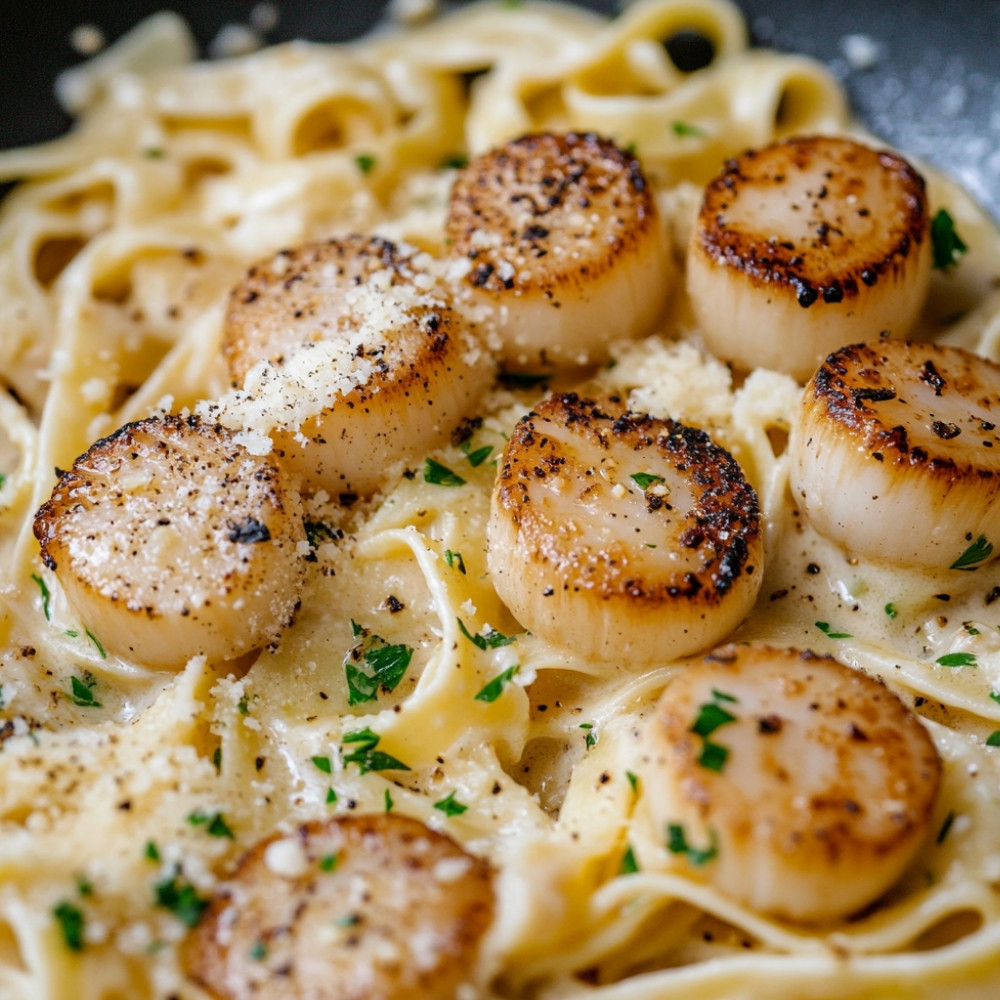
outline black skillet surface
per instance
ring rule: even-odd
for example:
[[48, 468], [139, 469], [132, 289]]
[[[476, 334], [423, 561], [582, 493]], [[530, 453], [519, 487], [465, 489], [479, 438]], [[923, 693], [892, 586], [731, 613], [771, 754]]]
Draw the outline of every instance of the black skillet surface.
[[[869, 127], [891, 143], [952, 173], [1000, 221], [1000, 0], [739, 0], [757, 44], [813, 55], [827, 63], [844, 82], [856, 112]], [[38, 141], [57, 135], [70, 125], [53, 98], [52, 83], [58, 71], [80, 60], [69, 43], [72, 29], [83, 23], [95, 24], [111, 41], [145, 15], [169, 6], [187, 19], [203, 47], [208, 45], [223, 23], [249, 23], [256, 0], [42, 0], [33, 4], [20, 0], [0, 1], [0, 148]], [[277, 25], [264, 36], [274, 42], [300, 37], [323, 41], [349, 38], [365, 32], [378, 20], [385, 0], [276, 0]], [[579, 0], [587, 6], [604, 11], [614, 10], [617, 0]]]

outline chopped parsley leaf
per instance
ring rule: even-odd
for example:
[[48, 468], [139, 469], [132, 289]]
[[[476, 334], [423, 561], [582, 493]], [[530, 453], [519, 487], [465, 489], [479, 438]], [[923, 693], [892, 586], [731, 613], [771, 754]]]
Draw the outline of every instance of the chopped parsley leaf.
[[143, 851], [145, 858], [153, 862], [158, 862], [162, 859], [158, 848], [156, 844], [153, 840], [148, 840]]
[[634, 773], [630, 771], [626, 771], [626, 777], [633, 792], [638, 791], [638, 776]]
[[728, 747], [705, 740], [698, 761], [699, 765], [713, 771], [721, 772], [728, 758], [730, 752]]
[[326, 799], [326, 804], [334, 804], [338, 801], [338, 797], [335, 789], [332, 786], [328, 788]]
[[834, 639], [838, 639], [851, 638], [853, 634], [845, 632], [839, 632], [827, 622], [817, 621], [814, 625], [829, 638]]
[[79, 908], [68, 902], [64, 901], [55, 906], [52, 912], [59, 924], [66, 946], [74, 951], [82, 951], [84, 947], [84, 942], [83, 938], [85, 922], [84, 914]]
[[1000, 746], [1000, 730], [996, 730], [990, 734], [986, 741], [986, 745], [992, 747]]
[[493, 451], [493, 446], [486, 445], [473, 451], [466, 452], [466, 459], [472, 467], [477, 467], [489, 458]]
[[446, 548], [445, 555], [445, 561], [450, 568], [456, 568], [461, 574], [466, 575], [467, 571], [461, 553], [455, 552]]
[[553, 375], [546, 373], [500, 372], [499, 381], [506, 389], [531, 389], [551, 381]]
[[665, 483], [664, 477], [655, 474], [647, 473], [634, 473], [629, 477], [644, 491], [648, 490], [651, 485], [658, 483]]
[[82, 679], [74, 675], [70, 677], [71, 685], [71, 690], [67, 695], [74, 704], [80, 707], [90, 707], [99, 708], [103, 706], [94, 696], [93, 689], [96, 685], [96, 679], [85, 672]]
[[715, 858], [718, 853], [718, 845], [714, 832], [710, 832], [710, 843], [709, 847], [702, 849], [695, 848], [688, 844], [683, 826], [679, 824], [670, 823], [668, 827], [667, 848], [671, 853], [685, 855], [694, 866], [702, 866]]
[[334, 853], [323, 855], [319, 862], [319, 867], [321, 871], [327, 872], [331, 872], [335, 870], [338, 864], [338, 855]]
[[588, 750], [597, 744], [597, 736], [594, 731], [594, 723], [580, 723], [579, 728], [586, 731], [585, 740], [585, 745]]
[[76, 875], [76, 882], [78, 891], [81, 896], [88, 897], [93, 895], [93, 886], [85, 876], [81, 875]]
[[317, 769], [326, 774], [330, 774], [332, 770], [331, 762], [329, 756], [311, 756], [311, 761]]
[[699, 736], [706, 737], [719, 727], [736, 721], [737, 717], [715, 702], [711, 702], [700, 705], [699, 713], [690, 730]]
[[32, 574], [31, 578], [39, 588], [41, 594], [43, 611], [46, 621], [51, 620], [51, 610], [50, 608], [51, 594], [43, 578], [36, 574]]
[[427, 483], [452, 487], [465, 484], [466, 480], [441, 463], [432, 458], [427, 457], [424, 464], [424, 478]]
[[682, 136], [703, 137], [707, 135], [705, 130], [693, 124], [682, 121], [674, 121], [672, 124], [672, 130], [675, 135]]
[[940, 208], [931, 221], [930, 233], [933, 253], [933, 268], [943, 270], [953, 265], [968, 251], [968, 247], [956, 231], [953, 218], [946, 209]]
[[194, 826], [205, 826], [206, 831], [210, 836], [235, 840], [235, 835], [224, 819], [222, 812], [211, 814], [197, 810], [187, 816], [188, 823]]
[[375, 749], [382, 737], [367, 728], [344, 735], [342, 753], [348, 745], [357, 745], [350, 753], [344, 753], [343, 760], [345, 764], [354, 763], [358, 764], [361, 775], [371, 771], [394, 770], [409, 770], [408, 766], [390, 755]]
[[336, 531], [323, 522], [315, 521], [305, 521], [303, 524], [309, 546], [314, 549], [324, 542], [334, 541], [338, 540], [338, 535]]
[[210, 904], [210, 900], [199, 896], [194, 886], [183, 879], [178, 871], [172, 876], [154, 885], [155, 904], [171, 912], [189, 929], [194, 927], [199, 923], [204, 912]]
[[434, 804], [434, 808], [442, 812], [449, 817], [460, 815], [467, 811], [468, 807], [456, 800], [454, 789], [448, 796]]
[[346, 914], [336, 919], [335, 924], [340, 927], [345, 928], [353, 927], [360, 923], [361, 917], [357, 914]]
[[390, 791], [387, 787], [384, 791], [384, 804], [385, 812], [387, 813], [391, 812], [394, 806], [394, 801]]
[[148, 147], [143, 151], [143, 155], [148, 159], [158, 160], [163, 158], [165, 154], [164, 149], [159, 147]]
[[894, 604], [890, 602], [884, 606], [884, 611], [886, 615], [889, 619], [895, 619], [898, 615], [898, 611]]
[[994, 550], [994, 546], [984, 535], [980, 535], [959, 557], [949, 568], [954, 570], [973, 571], [983, 562], [991, 556]]
[[468, 165], [469, 160], [467, 155], [462, 153], [456, 153], [448, 156], [441, 160], [439, 167], [442, 169], [461, 169]]
[[516, 641], [517, 635], [505, 635], [493, 629], [483, 633], [472, 634], [467, 628], [462, 620], [458, 617], [457, 621], [462, 634], [481, 650], [499, 648], [510, 644]]
[[627, 845], [626, 850], [622, 858], [618, 874], [623, 875], [633, 874], [639, 872], [639, 866], [635, 856], [634, 851], [631, 845]]
[[519, 669], [519, 664], [515, 664], [502, 672], [490, 681], [474, 696], [474, 700], [492, 703], [498, 699], [507, 683], [515, 676]]
[[1000, 703], [1000, 692], [991, 691], [989, 695], [990, 699], [997, 703]]
[[102, 644], [90, 630], [85, 628], [85, 633], [88, 639], [93, 643], [102, 659], [106, 659], [107, 655], [106, 651]]
[[249, 712], [248, 700], [245, 696], [239, 700], [237, 707], [240, 714], [246, 716]]
[[935, 663], [941, 666], [954, 668], [969, 667], [974, 667], [978, 666], [975, 653], [963, 652], [957, 652], [943, 655], [935, 660]]
[[265, 959], [268, 952], [266, 942], [259, 940], [255, 942], [250, 951], [250, 958], [254, 961], [261, 961]]
[[355, 157], [355, 162], [362, 174], [367, 175], [373, 171], [377, 162], [376, 158], [370, 154], [360, 154]]
[[941, 845], [947, 837], [956, 817], [955, 811], [949, 811], [936, 837], [936, 844]]
[[379, 691], [390, 693], [398, 686], [406, 672], [414, 652], [413, 648], [405, 644], [389, 644], [381, 637], [360, 626], [352, 620], [352, 630], [355, 637], [361, 636], [361, 642], [355, 645], [344, 660], [344, 665], [349, 697], [348, 702], [351, 706], [377, 700]]

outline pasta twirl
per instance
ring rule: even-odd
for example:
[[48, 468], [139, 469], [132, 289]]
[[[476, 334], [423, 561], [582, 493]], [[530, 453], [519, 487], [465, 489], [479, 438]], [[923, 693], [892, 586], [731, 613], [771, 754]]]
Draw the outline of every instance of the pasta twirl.
[[[73, 133], [41, 147], [0, 153], [0, 178], [23, 178], [0, 214], [0, 730], [0, 995], [14, 999], [206, 998], [181, 961], [192, 927], [253, 845], [332, 818], [394, 811], [447, 835], [494, 870], [492, 925], [462, 989], [491, 1000], [861, 997], [980, 997], [1000, 987], [1000, 762], [1000, 566], [987, 558], [1000, 539], [972, 537], [957, 569], [905, 568], [850, 555], [810, 526], [790, 494], [788, 437], [801, 401], [800, 384], [775, 370], [735, 371], [706, 352], [680, 273], [704, 185], [741, 151], [796, 134], [858, 135], [838, 84], [813, 61], [749, 48], [739, 11], [723, 0], [638, 0], [612, 21], [570, 6], [475, 4], [414, 29], [391, 28], [339, 47], [294, 43], [211, 64], [191, 62], [186, 28], [165, 14], [61, 84], [80, 120]], [[486, 558], [490, 497], [507, 437], [543, 392], [530, 369], [472, 392], [474, 411], [428, 455], [380, 457], [375, 496], [337, 496], [322, 487], [304, 496], [303, 586], [295, 620], [266, 648], [229, 660], [196, 655], [174, 671], [119, 655], [67, 599], [56, 572], [41, 561], [31, 522], [64, 468], [123, 423], [177, 413], [236, 419], [222, 339], [230, 295], [252, 264], [287, 248], [363, 234], [392, 242], [447, 273], [449, 197], [460, 163], [525, 133], [594, 131], [638, 157], [655, 200], [672, 290], [651, 334], [610, 344], [611, 364], [587, 370], [589, 396], [622, 399], [632, 410], [702, 428], [740, 464], [759, 499], [765, 565], [758, 598], [731, 639], [826, 652], [884, 683], [919, 715], [941, 758], [940, 790], [925, 840], [890, 891], [854, 917], [806, 925], [758, 913], [678, 859], [658, 820], [649, 726], [661, 694], [685, 666], [674, 659], [587, 658], [526, 631], [497, 595]], [[974, 204], [944, 177], [927, 176], [931, 213], [946, 207], [969, 253], [933, 276], [918, 335], [1000, 358], [1000, 236]], [[708, 67], [682, 73], [661, 43], [680, 28], [697, 28], [715, 45]], [[243, 444], [268, 452], [269, 439], [244, 427]], [[474, 326], [482, 311], [459, 302]]]

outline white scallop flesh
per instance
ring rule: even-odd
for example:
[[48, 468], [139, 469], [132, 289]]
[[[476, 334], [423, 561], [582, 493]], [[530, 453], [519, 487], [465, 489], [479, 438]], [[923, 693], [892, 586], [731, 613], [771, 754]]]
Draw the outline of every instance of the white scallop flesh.
[[152, 668], [177, 668], [199, 653], [220, 661], [236, 658], [276, 640], [295, 615], [306, 568], [299, 548], [305, 541], [299, 498], [282, 469], [245, 451], [225, 428], [170, 416], [131, 423], [91, 446], [58, 481], [50, 497], [36, 515], [34, 529], [45, 565], [52, 569], [83, 623], [110, 653]]
[[808, 383], [792, 432], [790, 478], [794, 498], [816, 530], [854, 554], [899, 565], [969, 571], [987, 560], [1000, 540], [1000, 365], [959, 348], [882, 339], [874, 343], [847, 346], [828, 357]]
[[489, 324], [498, 340], [502, 365], [509, 370], [544, 371], [605, 363], [611, 341], [648, 335], [667, 303], [672, 273], [667, 232], [637, 159], [593, 134], [538, 134], [521, 137], [476, 159], [458, 174], [452, 193], [446, 229], [451, 273], [457, 285], [456, 302]]
[[738, 626], [755, 601], [762, 577], [763, 546], [757, 497], [735, 460], [700, 430], [629, 411], [620, 397], [589, 399], [568, 393], [549, 397], [518, 422], [500, 462], [488, 527], [488, 565], [498, 594], [526, 629], [585, 658], [638, 667], [684, 655], [718, 642]]
[[727, 161], [720, 175], [708, 185], [688, 249], [687, 286], [695, 316], [709, 350], [744, 369], [771, 368], [805, 381], [825, 355], [843, 345], [886, 335], [902, 338], [910, 334], [926, 298], [931, 262], [927, 201], [923, 177], [906, 161], [893, 152], [873, 149], [846, 138], [804, 137], [780, 142]]
[[324, 489], [333, 494], [369, 494], [380, 488], [394, 463], [417, 457], [446, 442], [453, 428], [474, 411], [494, 375], [495, 362], [474, 330], [459, 318], [424, 265], [426, 255], [379, 238], [355, 235], [283, 251], [253, 267], [231, 294], [223, 347], [234, 383], [243, 388], [224, 403], [219, 418], [229, 425], [270, 436], [288, 467], [299, 475], [305, 491]]
[[820, 923], [848, 917], [880, 898], [900, 878], [928, 833], [940, 779], [940, 763], [934, 744], [921, 722], [883, 684], [828, 657], [792, 649], [730, 644], [688, 664], [667, 687], [648, 726], [649, 766], [642, 776], [652, 818], [675, 863], [757, 911], [798, 922]]

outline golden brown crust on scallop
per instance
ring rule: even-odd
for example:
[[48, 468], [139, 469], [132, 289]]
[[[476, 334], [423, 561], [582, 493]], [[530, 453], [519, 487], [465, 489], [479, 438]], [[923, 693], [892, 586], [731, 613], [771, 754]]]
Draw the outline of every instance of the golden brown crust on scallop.
[[183, 961], [192, 979], [224, 1000], [453, 1000], [461, 984], [473, 981], [480, 942], [493, 917], [494, 899], [488, 863], [469, 854], [449, 838], [408, 817], [396, 813], [346, 816], [305, 824], [289, 836], [274, 835], [251, 849], [183, 946]]
[[[657, 214], [652, 195], [637, 159], [594, 133], [561, 134], [543, 133], [523, 136], [483, 155], [457, 175], [446, 230], [453, 256], [465, 256], [473, 263], [466, 282], [500, 295], [527, 284], [553, 296], [575, 285], [594, 281], [615, 264], [615, 256], [632, 250], [656, 222]], [[602, 216], [600, 244], [590, 243], [594, 214]], [[495, 241], [479, 239], [483, 232], [503, 237]], [[581, 248], [577, 256], [568, 251], [576, 245]]]
[[130, 423], [91, 446], [59, 479], [50, 498], [38, 511], [33, 525], [43, 561], [57, 575], [73, 605], [111, 651], [151, 666], [178, 665], [197, 653], [231, 659], [276, 639], [296, 611], [305, 568], [297, 548], [305, 539], [299, 500], [279, 466], [249, 454], [222, 426], [205, 424], [194, 417], [165, 416]]
[[[707, 185], [696, 231], [698, 246], [711, 260], [738, 270], [759, 286], [790, 291], [804, 309], [818, 302], [834, 304], [857, 298], [863, 285], [871, 287], [900, 269], [908, 256], [928, 238], [928, 209], [924, 178], [904, 159], [888, 150], [876, 150], [845, 138], [813, 136], [787, 140], [728, 160], [719, 176]], [[818, 159], [824, 168], [811, 190], [788, 192], [799, 222], [796, 231], [782, 230], [779, 239], [765, 222], [734, 207], [745, 189], [781, 191], [789, 185], [789, 167], [804, 173], [815, 169]], [[885, 201], [895, 207], [891, 215], [873, 210], [865, 176], [880, 176]]]

